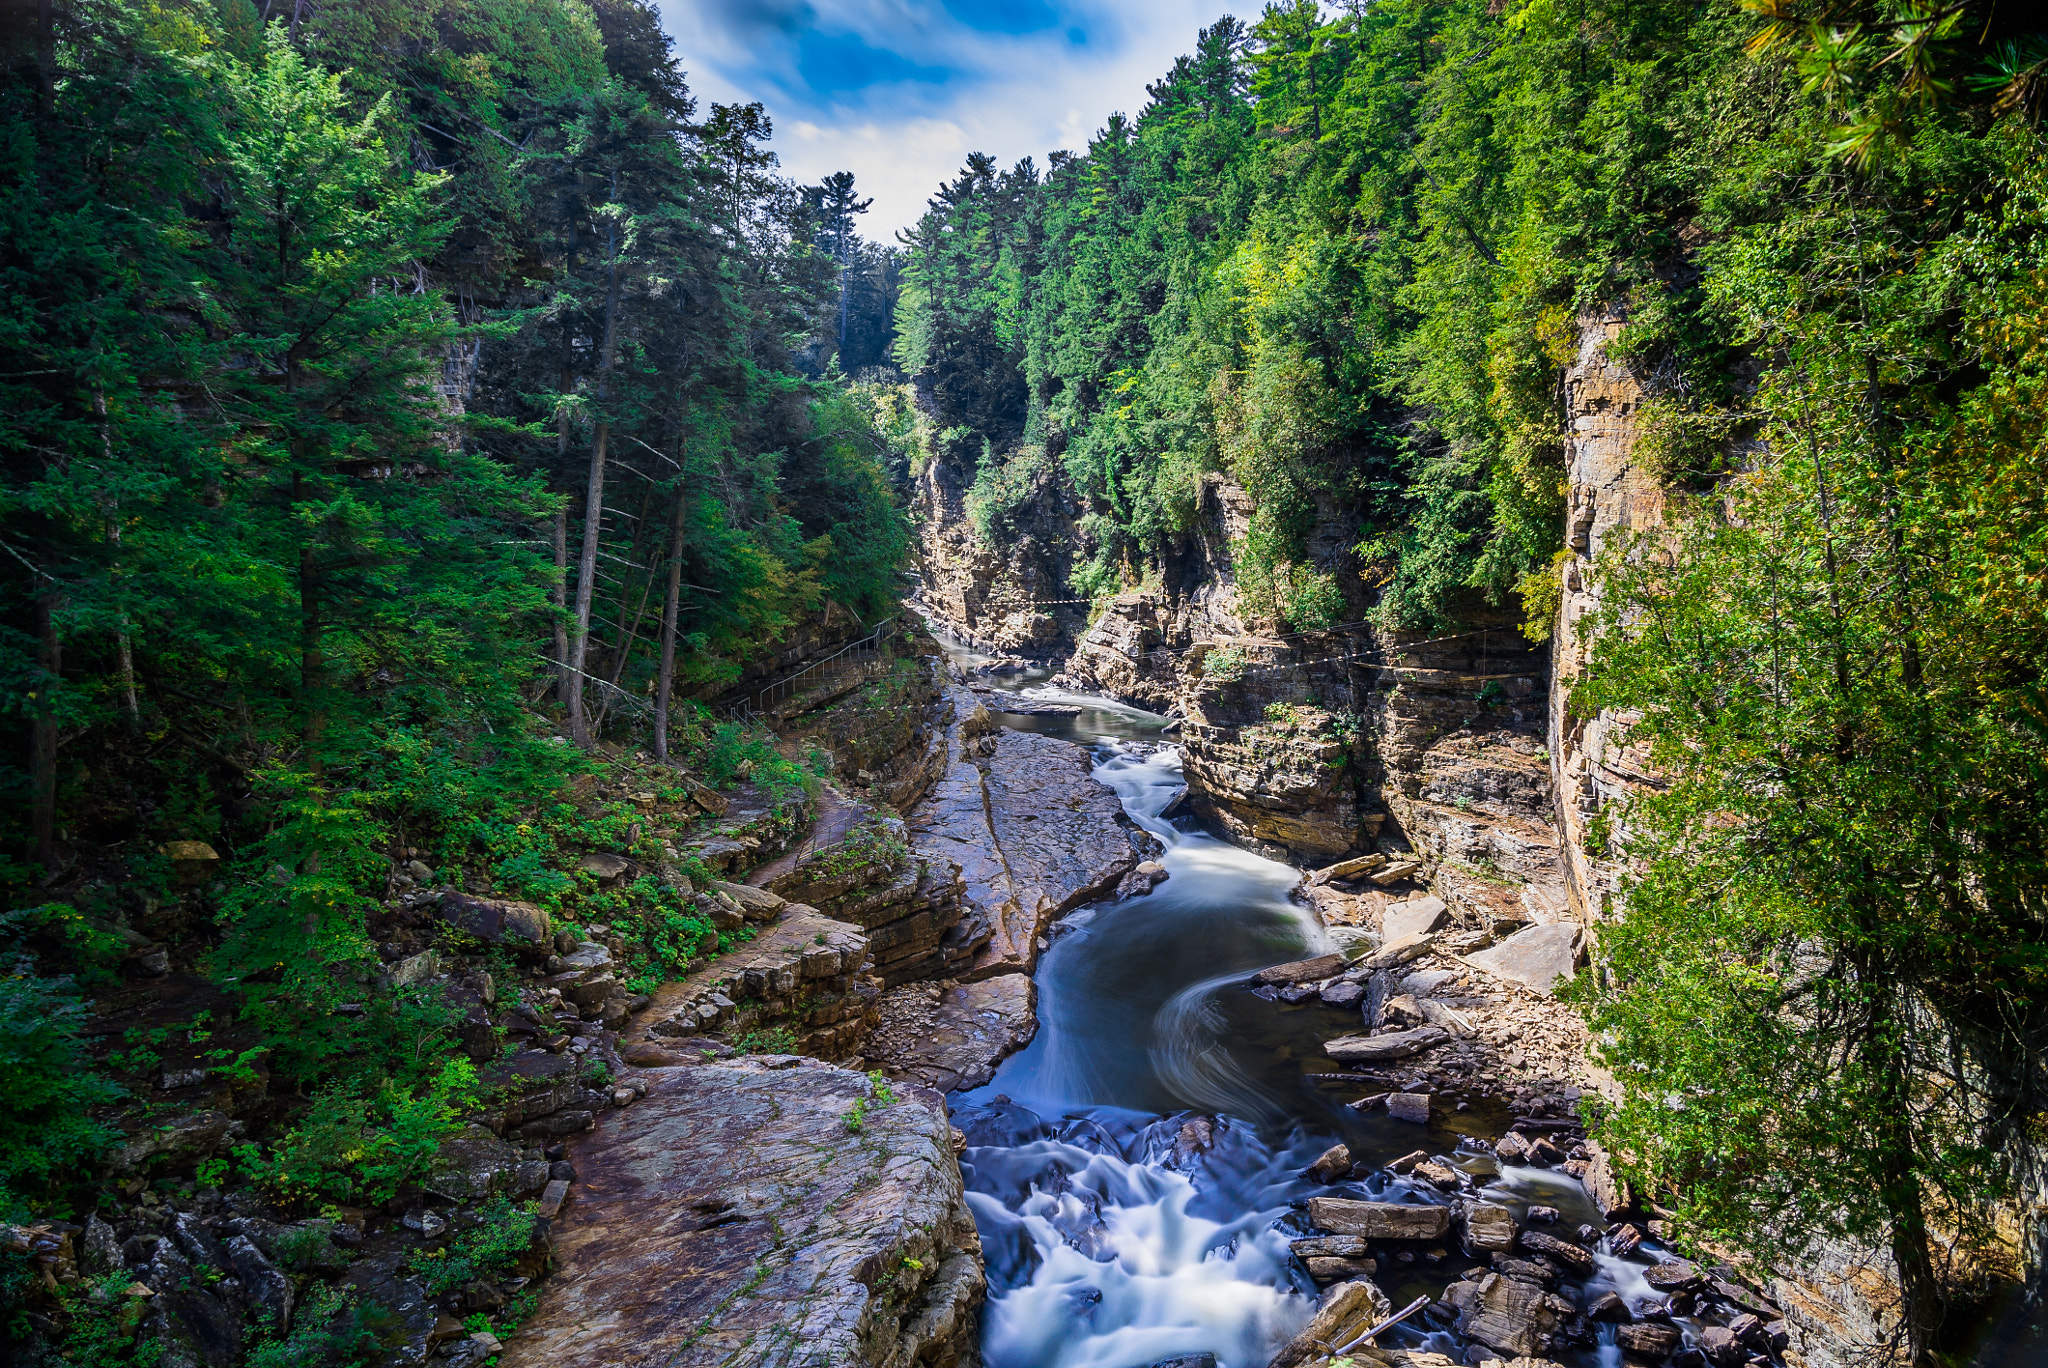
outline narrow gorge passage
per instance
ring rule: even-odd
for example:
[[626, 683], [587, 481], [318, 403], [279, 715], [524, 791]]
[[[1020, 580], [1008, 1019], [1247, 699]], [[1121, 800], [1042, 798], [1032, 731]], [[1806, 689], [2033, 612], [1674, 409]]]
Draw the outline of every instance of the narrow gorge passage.
[[[1321, 1042], [1355, 1026], [1355, 1015], [1310, 1000], [1292, 1005], [1251, 991], [1248, 980], [1259, 968], [1333, 950], [1332, 935], [1291, 895], [1300, 871], [1223, 843], [1184, 818], [1162, 818], [1182, 784], [1179, 751], [1133, 739], [1156, 727], [1142, 715], [1095, 739], [1096, 778], [1116, 791], [1130, 816], [1162, 842], [1168, 879], [1148, 895], [1085, 907], [1062, 919], [1037, 971], [1039, 1032], [987, 1085], [949, 1099], [969, 1146], [960, 1160], [990, 1280], [981, 1341], [987, 1368], [1146, 1368], [1166, 1362], [1261, 1368], [1310, 1321], [1319, 1293], [1288, 1244], [1314, 1232], [1298, 1211], [1305, 1198], [1338, 1195], [1440, 1205], [1446, 1198], [1419, 1180], [1380, 1172], [1350, 1193], [1314, 1182], [1304, 1170], [1340, 1138], [1364, 1172], [1419, 1148], [1448, 1157], [1484, 1197], [1524, 1221], [1531, 1207], [1552, 1207], [1564, 1228], [1606, 1227], [1580, 1183], [1560, 1172], [1496, 1162], [1491, 1144], [1509, 1119], [1497, 1100], [1446, 1098], [1425, 1127], [1344, 1106], [1364, 1089], [1325, 1058]], [[1401, 1255], [1379, 1282], [1397, 1308], [1424, 1294], [1435, 1300], [1467, 1269], [1484, 1264], [1451, 1248]], [[1602, 1245], [1576, 1294], [1582, 1306], [1611, 1291], [1636, 1302], [1651, 1294], [1642, 1265], [1611, 1256]], [[1380, 1347], [1440, 1353], [1462, 1362], [1478, 1344], [1420, 1318], [1379, 1338]], [[1062, 702], [1105, 709], [1084, 718], [1012, 717], [1004, 721], [1083, 740], [1088, 722], [1106, 723], [1128, 710], [1105, 701], [1060, 694]], [[1557, 1348], [1554, 1358], [1584, 1368], [1615, 1368], [1621, 1361], [1612, 1326], [1600, 1326], [1578, 1352]]]

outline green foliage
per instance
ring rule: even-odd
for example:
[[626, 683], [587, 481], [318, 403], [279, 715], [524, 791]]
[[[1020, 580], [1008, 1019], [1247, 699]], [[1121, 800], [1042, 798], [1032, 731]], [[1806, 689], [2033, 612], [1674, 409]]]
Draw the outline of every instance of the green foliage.
[[898, 1099], [880, 1071], [871, 1071], [866, 1075], [870, 1093], [856, 1099], [843, 1120], [846, 1128], [850, 1133], [859, 1134], [864, 1131], [870, 1109], [870, 1101], [877, 1107], [886, 1107], [894, 1104]]
[[356, 1368], [375, 1361], [394, 1318], [382, 1307], [358, 1302], [352, 1289], [315, 1282], [296, 1309], [289, 1333], [281, 1339], [265, 1339], [251, 1346], [245, 1361], [249, 1368]]
[[734, 1041], [733, 1048], [736, 1054], [772, 1054], [787, 1055], [797, 1053], [797, 1041], [792, 1030], [785, 1026], [745, 1032]]
[[870, 817], [853, 826], [837, 843], [803, 865], [804, 876], [815, 881], [831, 880], [868, 870], [876, 877], [904, 868], [912, 857], [912, 851], [903, 838], [900, 826], [878, 817]]
[[[2048, 513], [2041, 486], [2048, 362], [2048, 251], [2041, 230], [2048, 193], [2038, 132], [2010, 126], [1983, 140], [1947, 134], [1937, 110], [1884, 170], [1845, 176], [1789, 220], [1768, 214], [1732, 229], [1716, 296], [1781, 363], [1764, 375], [1754, 406], [1768, 416], [1755, 470], [1714, 501], [1687, 506], [1654, 545], [1620, 539], [1597, 568], [1605, 590], [1591, 668], [1572, 706], [1624, 715], [1668, 786], [1632, 801], [1614, 824], [1634, 868], [1623, 917], [1602, 932], [1602, 979], [1582, 989], [1603, 1054], [1625, 1091], [1604, 1130], [1647, 1180], [1671, 1186], [1699, 1237], [1794, 1249], [1837, 1233], [1881, 1242], [1900, 1268], [1908, 1337], [1917, 1352], [1941, 1347], [1944, 1248], [1977, 1239], [2038, 1157], [2048, 997], [2039, 890], [2048, 883], [2048, 726], [2039, 683], [2048, 633], [2039, 587], [2048, 571]], [[1926, 221], [1923, 208], [1982, 176], [1998, 187], [1995, 210]]]
[[516, 1206], [503, 1197], [494, 1197], [477, 1211], [474, 1225], [455, 1234], [444, 1248], [414, 1252], [408, 1266], [433, 1295], [440, 1295], [478, 1280], [504, 1276], [530, 1249], [542, 1221], [535, 1201]]
[[1233, 646], [1211, 651], [1203, 657], [1202, 672], [1205, 679], [1221, 684], [1234, 684], [1241, 680], [1247, 667], [1248, 657], [1244, 647]]
[[91, 1116], [92, 1109], [120, 1098], [123, 1090], [93, 1070], [78, 1035], [88, 1009], [70, 976], [39, 974], [35, 959], [12, 940], [39, 920], [36, 910], [0, 913], [0, 1095], [5, 1124], [0, 1126], [0, 1220], [22, 1220], [28, 1216], [27, 1203], [65, 1205], [70, 1190], [87, 1176], [87, 1165], [120, 1139], [118, 1133]]
[[387, 1081], [364, 1095], [337, 1083], [317, 1093], [307, 1118], [266, 1149], [252, 1142], [235, 1147], [244, 1173], [283, 1201], [305, 1206], [352, 1202], [379, 1203], [390, 1200], [403, 1186], [424, 1176], [443, 1142], [462, 1130], [461, 1112], [477, 1103], [475, 1070], [468, 1060], [457, 1058], [416, 1087]]
[[59, 1351], [67, 1368], [154, 1368], [165, 1356], [162, 1342], [138, 1335], [145, 1307], [141, 1299], [128, 1296], [126, 1290], [134, 1281], [132, 1275], [118, 1271], [59, 1294], [59, 1309], [66, 1323]]

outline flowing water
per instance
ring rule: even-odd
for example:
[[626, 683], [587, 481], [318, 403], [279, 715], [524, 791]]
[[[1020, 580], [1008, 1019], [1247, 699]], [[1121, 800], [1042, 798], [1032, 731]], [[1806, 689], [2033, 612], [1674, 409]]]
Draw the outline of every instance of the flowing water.
[[[1359, 1026], [1356, 1015], [1312, 1000], [1293, 1005], [1253, 994], [1245, 982], [1260, 967], [1330, 951], [1329, 936], [1289, 894], [1300, 873], [1160, 816], [1182, 784], [1178, 751], [1156, 745], [1164, 719], [1098, 698], [1056, 695], [1034, 673], [995, 681], [1037, 697], [1085, 705], [1078, 717], [1004, 716], [1005, 725], [1065, 736], [1096, 748], [1096, 777], [1116, 791], [1133, 819], [1163, 842], [1168, 880], [1147, 896], [1083, 908], [1062, 920], [1037, 972], [1039, 1033], [982, 1088], [953, 1096], [954, 1119], [969, 1139], [961, 1162], [986, 1255], [990, 1288], [982, 1344], [988, 1368], [1143, 1368], [1184, 1355], [1213, 1354], [1220, 1368], [1261, 1368], [1312, 1314], [1317, 1291], [1288, 1251], [1288, 1241], [1311, 1233], [1294, 1208], [1307, 1195], [1332, 1192], [1301, 1177], [1302, 1169], [1339, 1138], [1362, 1160], [1377, 1165], [1418, 1148], [1449, 1156], [1494, 1200], [1521, 1214], [1533, 1203], [1560, 1208], [1565, 1228], [1600, 1220], [1576, 1182], [1549, 1169], [1499, 1166], [1488, 1143], [1509, 1119], [1497, 1103], [1440, 1096], [1437, 1117], [1424, 1129], [1343, 1106], [1369, 1089], [1325, 1060], [1320, 1042]], [[1453, 1249], [1395, 1255], [1377, 1279], [1396, 1306], [1441, 1289], [1475, 1262]], [[1411, 1322], [1381, 1336], [1381, 1345], [1432, 1349], [1462, 1358], [1468, 1346], [1451, 1332]], [[1602, 1256], [1580, 1299], [1611, 1290], [1642, 1297], [1641, 1266]], [[1347, 1193], [1386, 1201], [1444, 1199], [1382, 1171]], [[1553, 1355], [1589, 1368], [1618, 1368], [1611, 1326], [1599, 1347]], [[982, 662], [962, 650], [953, 658], [969, 669]]]

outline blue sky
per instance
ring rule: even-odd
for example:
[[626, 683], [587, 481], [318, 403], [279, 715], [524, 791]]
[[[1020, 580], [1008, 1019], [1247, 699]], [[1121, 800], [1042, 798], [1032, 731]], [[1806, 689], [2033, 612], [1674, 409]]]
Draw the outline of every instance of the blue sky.
[[663, 21], [701, 102], [762, 101], [775, 123], [774, 147], [786, 173], [807, 183], [846, 168], [876, 204], [861, 224], [867, 237], [885, 241], [920, 214], [925, 200], [974, 150], [992, 153], [1004, 164], [1062, 147], [1079, 150], [1113, 110], [1133, 112], [1144, 103], [1144, 86], [1164, 73], [1175, 56], [1192, 50], [1198, 29], [1225, 12], [1256, 18], [1259, 4], [1203, 0], [659, 0]]

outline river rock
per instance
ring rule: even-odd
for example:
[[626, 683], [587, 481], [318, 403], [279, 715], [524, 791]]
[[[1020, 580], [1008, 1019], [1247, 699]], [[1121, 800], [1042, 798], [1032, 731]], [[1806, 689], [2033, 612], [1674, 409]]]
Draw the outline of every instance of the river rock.
[[1595, 1147], [1583, 1179], [1588, 1195], [1606, 1220], [1612, 1221], [1626, 1214], [1633, 1207], [1633, 1199], [1626, 1183], [1614, 1170], [1610, 1156], [1603, 1150]]
[[1452, 1211], [1446, 1206], [1380, 1202], [1318, 1197], [1308, 1200], [1308, 1220], [1319, 1229], [1377, 1240], [1423, 1241], [1441, 1239], [1450, 1230]]
[[1514, 1247], [1516, 1224], [1511, 1212], [1503, 1207], [1488, 1202], [1471, 1202], [1462, 1207], [1463, 1242], [1467, 1252], [1475, 1254], [1508, 1251]]
[[1694, 1290], [1705, 1285], [1706, 1279], [1695, 1266], [1683, 1260], [1672, 1260], [1655, 1264], [1644, 1270], [1643, 1277], [1654, 1289], [1667, 1294]]
[[1584, 1248], [1553, 1236], [1536, 1231], [1526, 1230], [1520, 1233], [1519, 1242], [1524, 1250], [1543, 1255], [1568, 1268], [1581, 1277], [1589, 1275], [1595, 1267], [1595, 1257]]
[[1346, 1036], [1326, 1042], [1324, 1050], [1331, 1058], [1343, 1063], [1370, 1063], [1409, 1057], [1450, 1041], [1449, 1033], [1436, 1026], [1425, 1026], [1378, 1036]]
[[1418, 1124], [1427, 1124], [1431, 1114], [1431, 1099], [1428, 1093], [1393, 1093], [1386, 1100], [1386, 1108], [1389, 1115], [1398, 1120]]
[[[953, 1362], [972, 1353], [983, 1286], [978, 1237], [966, 1204], [943, 1105], [923, 1090], [883, 1103], [861, 1074], [792, 1056], [766, 1056], [643, 1072], [649, 1092], [632, 1110], [607, 1112], [594, 1130], [570, 1143], [578, 1189], [554, 1229], [556, 1272], [543, 1289], [538, 1309], [501, 1357], [502, 1368], [706, 1368], [714, 1364], [868, 1365]], [[857, 1101], [867, 1108], [856, 1136], [848, 1125]]]
[[1317, 1182], [1326, 1184], [1336, 1182], [1349, 1173], [1353, 1163], [1351, 1153], [1345, 1144], [1340, 1143], [1329, 1148], [1305, 1169], [1306, 1176]]
[[1319, 993], [1320, 1000], [1329, 1005], [1346, 1009], [1357, 1008], [1362, 1004], [1369, 991], [1365, 984], [1341, 980], [1324, 986]]
[[1328, 978], [1342, 971], [1346, 965], [1342, 954], [1330, 954], [1323, 956], [1271, 966], [1252, 976], [1251, 983], [1262, 986], [1299, 983]]
[[1616, 1342], [1622, 1349], [1630, 1354], [1653, 1360], [1662, 1360], [1676, 1351], [1682, 1342], [1682, 1332], [1674, 1325], [1652, 1321], [1621, 1324], [1616, 1331]]
[[1294, 1368], [1325, 1357], [1393, 1313], [1393, 1307], [1383, 1292], [1370, 1279], [1358, 1278], [1326, 1289], [1310, 1322], [1269, 1362], [1269, 1368]]
[[1571, 978], [1575, 968], [1581, 932], [1576, 925], [1559, 923], [1534, 926], [1509, 937], [1495, 946], [1466, 956], [1467, 961], [1499, 977], [1515, 981], [1548, 995], [1558, 980]]
[[1360, 968], [1367, 972], [1375, 972], [1394, 968], [1410, 963], [1428, 953], [1434, 944], [1436, 936], [1429, 934], [1420, 934], [1384, 942], [1381, 948], [1360, 962]]
[[1549, 1353], [1553, 1339], [1576, 1312], [1571, 1302], [1536, 1285], [1491, 1272], [1478, 1280], [1454, 1282], [1445, 1291], [1443, 1301], [1457, 1312], [1456, 1330], [1494, 1350], [1514, 1356], [1540, 1356]]
[[1370, 1254], [1369, 1243], [1364, 1237], [1356, 1235], [1329, 1235], [1290, 1240], [1290, 1252], [1301, 1258], [1364, 1258]]

